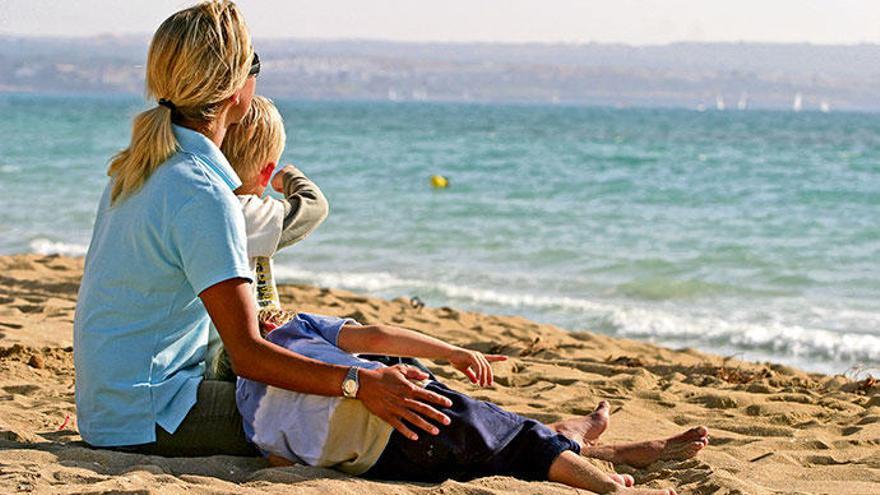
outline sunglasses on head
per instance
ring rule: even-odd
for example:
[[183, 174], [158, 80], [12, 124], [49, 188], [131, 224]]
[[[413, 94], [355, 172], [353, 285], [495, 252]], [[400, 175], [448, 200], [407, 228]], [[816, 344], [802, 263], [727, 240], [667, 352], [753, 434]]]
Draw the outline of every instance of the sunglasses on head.
[[248, 75], [256, 77], [260, 73], [261, 65], [260, 60], [258, 54], [254, 51], [251, 67], [249, 71]]

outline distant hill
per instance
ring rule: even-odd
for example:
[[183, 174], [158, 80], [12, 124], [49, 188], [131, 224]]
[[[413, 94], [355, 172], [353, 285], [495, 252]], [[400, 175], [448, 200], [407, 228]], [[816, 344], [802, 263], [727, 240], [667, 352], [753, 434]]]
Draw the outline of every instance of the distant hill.
[[[715, 43], [683, 43], [643, 47], [609, 44], [548, 44], [414, 43], [347, 40], [342, 41], [288, 40], [255, 40], [264, 63], [258, 91], [269, 96], [308, 99], [405, 100], [546, 103], [631, 106], [704, 107], [791, 109], [798, 93], [803, 109], [880, 110], [880, 45], [822, 46], [803, 44]], [[76, 38], [31, 38], [0, 36], [0, 92], [99, 92], [142, 93], [148, 36]]]

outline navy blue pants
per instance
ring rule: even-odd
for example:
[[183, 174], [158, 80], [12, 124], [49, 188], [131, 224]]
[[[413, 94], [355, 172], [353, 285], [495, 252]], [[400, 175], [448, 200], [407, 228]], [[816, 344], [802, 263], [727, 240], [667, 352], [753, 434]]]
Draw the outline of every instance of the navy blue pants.
[[478, 400], [452, 390], [439, 382], [430, 381], [426, 389], [451, 399], [452, 407], [439, 409], [452, 419], [449, 426], [437, 425], [440, 431], [435, 437], [408, 424], [413, 431], [419, 432], [419, 440], [411, 441], [395, 430], [378, 461], [362, 476], [375, 479], [430, 482], [438, 482], [448, 479], [464, 481], [484, 476], [503, 475], [528, 480], [546, 480], [550, 465], [562, 452], [569, 450], [580, 453], [578, 444], [538, 422], [504, 410], [492, 403]]

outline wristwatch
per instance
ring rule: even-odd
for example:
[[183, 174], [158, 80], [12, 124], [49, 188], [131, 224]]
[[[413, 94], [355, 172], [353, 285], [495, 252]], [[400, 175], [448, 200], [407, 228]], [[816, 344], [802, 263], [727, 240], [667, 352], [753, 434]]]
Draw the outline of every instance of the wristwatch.
[[342, 391], [345, 398], [353, 399], [356, 398], [359, 389], [358, 366], [351, 366], [348, 371], [342, 383]]

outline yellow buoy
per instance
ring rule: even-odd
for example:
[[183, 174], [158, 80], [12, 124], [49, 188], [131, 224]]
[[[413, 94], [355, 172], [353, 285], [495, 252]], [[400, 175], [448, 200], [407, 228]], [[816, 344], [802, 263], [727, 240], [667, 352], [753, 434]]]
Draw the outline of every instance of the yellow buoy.
[[441, 189], [447, 188], [449, 185], [449, 180], [445, 177], [441, 175], [432, 175], [430, 179], [431, 180], [431, 184], [434, 188]]

